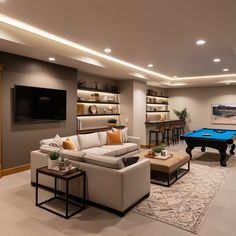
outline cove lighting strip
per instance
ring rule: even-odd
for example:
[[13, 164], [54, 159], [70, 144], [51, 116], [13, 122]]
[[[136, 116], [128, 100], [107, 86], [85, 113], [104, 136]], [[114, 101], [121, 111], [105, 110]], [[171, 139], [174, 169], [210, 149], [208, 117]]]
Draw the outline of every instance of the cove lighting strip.
[[81, 45], [65, 39], [56, 35], [50, 33], [23, 22], [7, 16], [3, 14], [0, 14], [0, 22], [4, 23], [9, 25], [26, 31], [45, 38], [61, 44], [65, 45], [101, 58], [127, 67], [136, 70], [152, 75], [158, 77], [172, 81], [186, 80], [203, 79], [232, 77], [236, 77], [236, 74], [226, 74], [218, 75], [200, 76], [184, 77], [180, 77], [176, 79], [150, 70], [144, 68], [122, 60], [105, 54], [99, 52], [88, 48]]
[[170, 80], [173, 80], [170, 77], [156, 72], [152, 71], [146, 69], [127, 62], [114, 57], [110, 56], [104, 54], [88, 48], [81, 45], [65, 39], [45, 31], [25, 23], [15, 19], [2, 14], [0, 14], [0, 22], [7, 24], [26, 31], [43, 37], [62, 44], [79, 50], [90, 54], [107, 60], [113, 62], [117, 63], [124, 66], [140, 71], [159, 77]]

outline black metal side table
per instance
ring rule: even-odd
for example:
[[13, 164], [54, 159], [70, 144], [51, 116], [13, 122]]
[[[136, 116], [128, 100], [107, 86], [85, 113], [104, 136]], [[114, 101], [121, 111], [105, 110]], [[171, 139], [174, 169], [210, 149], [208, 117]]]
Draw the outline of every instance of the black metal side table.
[[[86, 172], [78, 169], [72, 172], [64, 174], [63, 175], [52, 170], [48, 169], [48, 167], [46, 166], [36, 169], [36, 206], [37, 206], [48, 211], [64, 218], [67, 219], [76, 214], [82, 210], [85, 209], [86, 205], [85, 192], [86, 186], [86, 182], [85, 180], [86, 176]], [[39, 174], [43, 174], [54, 178], [54, 197], [39, 203], [38, 200], [38, 188], [40, 188], [47, 187], [40, 184], [39, 183]], [[81, 178], [79, 177], [83, 177], [83, 192], [82, 205], [80, 205], [76, 203], [69, 200], [69, 181], [75, 178]], [[51, 209], [43, 205], [55, 199], [59, 199], [65, 201], [65, 214], [62, 214]], [[66, 189], [65, 193], [63, 193], [65, 195], [65, 199], [61, 197], [62, 193], [58, 191], [57, 188], [57, 180], [59, 179], [64, 180], [66, 183]], [[75, 211], [69, 215], [69, 203], [79, 208]]]

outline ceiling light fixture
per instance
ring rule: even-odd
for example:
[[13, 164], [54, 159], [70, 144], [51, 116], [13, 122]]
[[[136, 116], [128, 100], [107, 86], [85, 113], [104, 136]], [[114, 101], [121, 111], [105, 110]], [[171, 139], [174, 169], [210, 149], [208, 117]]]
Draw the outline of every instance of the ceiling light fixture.
[[55, 61], [56, 59], [52, 57], [49, 57], [48, 60], [51, 61]]
[[205, 44], [207, 42], [205, 40], [201, 39], [199, 40], [198, 41], [197, 39], [196, 44], [200, 46]]
[[152, 68], [155, 66], [152, 64], [148, 64], [147, 67]]
[[221, 59], [219, 58], [215, 58], [214, 57], [213, 62], [217, 63], [221, 61]]
[[178, 78], [178, 76], [173, 76], [173, 78]]
[[111, 53], [112, 50], [110, 48], [106, 48], [105, 47], [104, 52], [109, 53]]
[[226, 72], [230, 70], [228, 68], [224, 68], [222, 71]]

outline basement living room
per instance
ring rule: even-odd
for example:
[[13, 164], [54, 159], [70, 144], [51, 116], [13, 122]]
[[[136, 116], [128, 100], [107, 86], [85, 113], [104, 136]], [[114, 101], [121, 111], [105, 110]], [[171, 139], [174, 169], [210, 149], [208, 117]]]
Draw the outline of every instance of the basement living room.
[[236, 51], [234, 26], [236, 21], [235, 11], [236, 3], [232, 1], [209, 0], [201, 1], [143, 1], [88, 1], [74, 0], [68, 1], [0, 0], [0, 192], [0, 219], [1, 235], [92, 235], [147, 235], [216, 236], [220, 235], [235, 236], [236, 207], [235, 203], [236, 165], [235, 149], [236, 129]]

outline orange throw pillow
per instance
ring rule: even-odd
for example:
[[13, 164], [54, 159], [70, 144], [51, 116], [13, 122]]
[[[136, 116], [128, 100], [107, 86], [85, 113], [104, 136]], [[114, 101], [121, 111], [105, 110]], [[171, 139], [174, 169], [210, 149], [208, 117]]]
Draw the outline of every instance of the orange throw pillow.
[[118, 132], [107, 132], [108, 137], [107, 135], [108, 141], [108, 145], [114, 145], [123, 144], [122, 139], [122, 137], [120, 131], [116, 131]]
[[73, 141], [69, 138], [68, 138], [64, 141], [63, 142], [62, 146], [64, 149], [71, 150], [77, 150], [76, 146]]

